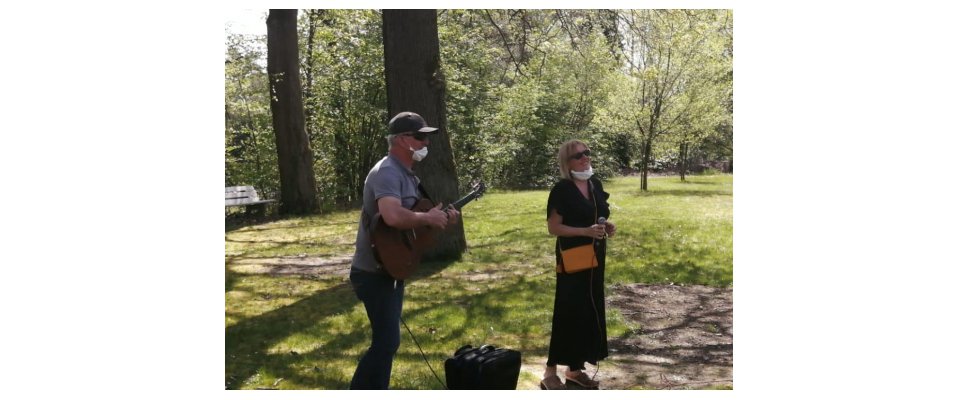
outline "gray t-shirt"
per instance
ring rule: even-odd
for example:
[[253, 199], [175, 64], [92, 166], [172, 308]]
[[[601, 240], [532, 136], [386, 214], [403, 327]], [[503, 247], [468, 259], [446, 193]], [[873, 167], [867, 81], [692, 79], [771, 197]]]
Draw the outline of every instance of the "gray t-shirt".
[[368, 230], [373, 216], [379, 213], [378, 200], [385, 196], [391, 196], [400, 199], [402, 206], [409, 209], [413, 207], [420, 198], [418, 188], [419, 180], [411, 170], [407, 168], [392, 156], [388, 155], [378, 162], [369, 172], [364, 183], [362, 210], [356, 240], [356, 248], [352, 263], [352, 269], [370, 272], [378, 272], [382, 270], [382, 266], [377, 263], [372, 250]]

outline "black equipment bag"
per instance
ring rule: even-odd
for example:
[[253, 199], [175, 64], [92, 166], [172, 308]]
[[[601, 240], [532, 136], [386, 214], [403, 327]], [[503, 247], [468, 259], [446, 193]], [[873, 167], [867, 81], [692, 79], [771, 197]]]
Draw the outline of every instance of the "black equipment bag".
[[497, 390], [516, 390], [521, 364], [521, 353], [515, 350], [499, 348], [489, 345], [483, 345], [479, 348], [474, 348], [469, 344], [457, 349], [453, 356], [445, 361], [445, 370], [448, 389], [455, 389], [459, 390], [472, 389]]

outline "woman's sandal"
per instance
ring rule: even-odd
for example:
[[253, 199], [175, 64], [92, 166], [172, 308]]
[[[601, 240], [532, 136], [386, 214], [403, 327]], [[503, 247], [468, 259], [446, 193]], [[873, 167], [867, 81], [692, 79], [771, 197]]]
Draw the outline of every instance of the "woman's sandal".
[[540, 385], [541, 390], [562, 390], [566, 389], [562, 381], [558, 376], [555, 375], [541, 380]]
[[595, 390], [599, 388], [599, 382], [594, 380], [590, 379], [588, 375], [582, 372], [580, 372], [572, 376], [566, 374], [566, 385], [574, 385], [580, 388], [585, 389], [591, 389]]

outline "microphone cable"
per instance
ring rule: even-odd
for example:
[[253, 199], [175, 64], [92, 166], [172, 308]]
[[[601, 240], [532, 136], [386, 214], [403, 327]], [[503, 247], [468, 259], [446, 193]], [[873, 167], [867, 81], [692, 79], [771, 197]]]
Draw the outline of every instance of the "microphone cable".
[[[598, 268], [591, 268], [590, 273], [589, 292], [590, 302], [595, 312], [595, 318], [598, 326], [597, 335], [598, 353], [602, 346], [602, 339], [601, 335], [602, 327], [600, 323], [599, 312], [594, 298], [593, 289], [593, 284], [594, 270], [599, 269], [599, 261], [596, 253], [596, 249], [594, 249], [594, 257], [598, 262]], [[597, 369], [591, 378], [594, 381], [600, 369], [600, 361], [598, 358], [597, 363]], [[604, 252], [605, 248], [605, 241], [604, 244]]]
[[402, 323], [412, 338], [418, 349], [424, 361], [433, 374], [434, 376], [444, 389], [448, 389], [441, 379], [438, 376], [430, 364], [416, 338], [401, 316], [400, 319]]
[[[589, 293], [590, 303], [593, 307], [598, 328], [597, 333], [597, 348], [598, 354], [602, 346], [602, 327], [600, 321], [599, 312], [595, 301], [593, 289], [594, 274], [594, 270], [599, 269], [599, 261], [596, 246], [598, 241], [594, 238], [594, 260], [597, 261], [598, 267], [590, 269], [590, 277], [588, 291]], [[595, 209], [595, 216], [598, 211], [596, 201], [596, 193], [591, 181], [590, 187]], [[596, 363], [597, 369], [591, 378], [594, 381], [600, 370], [600, 361], [598, 356], [597, 365]], [[604, 253], [606, 250], [606, 242], [607, 234], [604, 226], [604, 234], [603, 241]], [[603, 216], [595, 219], [599, 225], [600, 222], [605, 225], [606, 220]], [[600, 301], [604, 301], [602, 297]]]

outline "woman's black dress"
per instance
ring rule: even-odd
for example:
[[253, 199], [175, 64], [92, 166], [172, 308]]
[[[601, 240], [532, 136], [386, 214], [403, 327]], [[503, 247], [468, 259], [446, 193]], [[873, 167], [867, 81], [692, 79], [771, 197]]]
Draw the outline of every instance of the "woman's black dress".
[[[608, 356], [604, 300], [605, 240], [597, 240], [595, 246], [599, 267], [571, 274], [558, 273], [557, 277], [551, 337], [547, 365], [552, 366], [557, 364], [578, 367], [585, 362], [594, 364]], [[553, 209], [563, 217], [562, 224], [574, 227], [588, 227], [596, 223], [595, 216], [609, 218], [609, 194], [605, 192], [599, 180], [591, 178], [591, 199], [585, 198], [572, 180], [563, 179], [554, 186], [549, 195], [547, 211], [548, 217]], [[558, 264], [560, 260], [560, 245], [565, 249], [590, 243], [593, 239], [586, 237], [558, 237], [555, 252]], [[596, 199], [596, 215], [593, 200]]]

